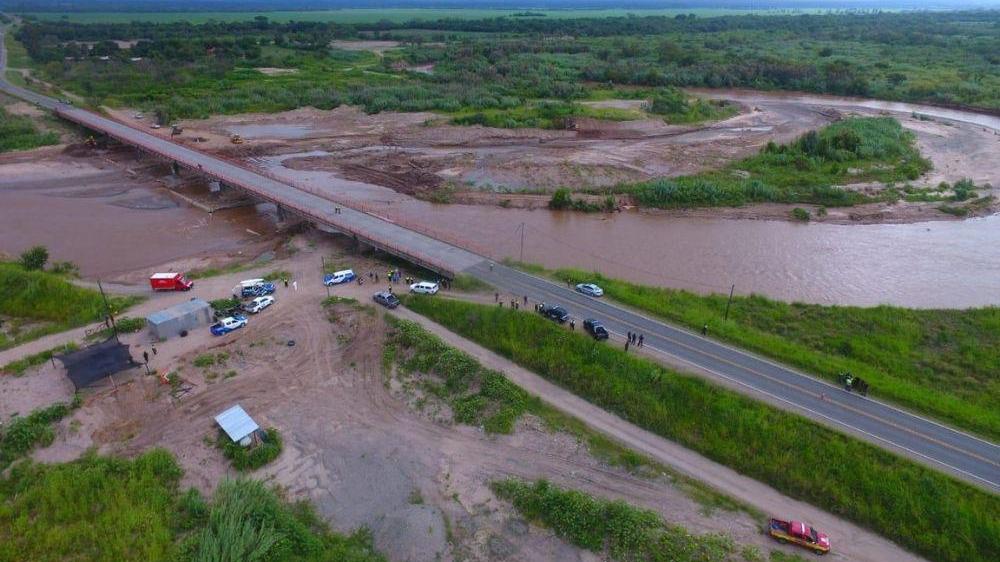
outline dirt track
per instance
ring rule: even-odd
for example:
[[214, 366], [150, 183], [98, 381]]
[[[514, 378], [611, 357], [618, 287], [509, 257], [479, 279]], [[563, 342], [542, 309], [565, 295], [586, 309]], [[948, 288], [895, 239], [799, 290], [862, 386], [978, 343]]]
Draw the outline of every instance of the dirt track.
[[[338, 528], [348, 530], [364, 524], [373, 530], [378, 546], [394, 560], [428, 560], [443, 552], [443, 559], [502, 560], [586, 560], [593, 559], [538, 529], [528, 527], [488, 490], [488, 481], [502, 477], [547, 478], [559, 484], [646, 506], [694, 532], [725, 532], [741, 544], [755, 544], [766, 550], [776, 547], [758, 532], [758, 522], [744, 514], [718, 511], [710, 515], [665, 477], [639, 477], [591, 457], [585, 445], [570, 435], [550, 432], [530, 416], [520, 423], [515, 435], [490, 437], [471, 427], [435, 422], [430, 415], [413, 409], [388, 386], [381, 369], [381, 337], [385, 329], [381, 316], [339, 306], [333, 323], [318, 305], [326, 291], [317, 283], [320, 255], [365, 271], [364, 261], [337, 255], [323, 239], [299, 239], [297, 254], [261, 270], [200, 281], [196, 293], [209, 298], [226, 294], [235, 280], [276, 268], [291, 270], [300, 290], [279, 289], [277, 305], [254, 318], [246, 329], [222, 338], [211, 338], [205, 331], [160, 343], [151, 366], [163, 372], [177, 372], [194, 386], [192, 392], [174, 403], [163, 385], [138, 373], [119, 377], [119, 388], [94, 392], [80, 411], [61, 425], [56, 443], [35, 456], [42, 460], [68, 460], [95, 444], [103, 451], [132, 454], [156, 445], [175, 451], [187, 473], [185, 483], [210, 491], [223, 475], [234, 475], [207, 440], [216, 436], [211, 417], [238, 401], [263, 425], [279, 427], [286, 439], [286, 450], [276, 463], [258, 474], [287, 488], [294, 497], [309, 497]], [[621, 420], [607, 425], [593, 407], [581, 401], [567, 402], [561, 391], [538, 384], [538, 378], [464, 340], [433, 327], [440, 335], [559, 407], [565, 407], [598, 428], [669, 465], [677, 465], [764, 509], [802, 509], [801, 513], [814, 514], [758, 484], [723, 475], [711, 463], [674, 446], [636, 438]], [[838, 543], [837, 560], [916, 560], [885, 541], [816, 511], [815, 523], [833, 531]], [[59, 371], [47, 367], [38, 373], [0, 383], [5, 391], [10, 384], [31, 384], [54, 400], [68, 398], [69, 392]], [[230, 356], [223, 367], [197, 368], [191, 363], [198, 354], [223, 352]], [[338, 287], [334, 292], [367, 300], [374, 287]], [[134, 355], [150, 349], [151, 343], [139, 335], [130, 337]], [[0, 393], [0, 401], [14, 395]]]

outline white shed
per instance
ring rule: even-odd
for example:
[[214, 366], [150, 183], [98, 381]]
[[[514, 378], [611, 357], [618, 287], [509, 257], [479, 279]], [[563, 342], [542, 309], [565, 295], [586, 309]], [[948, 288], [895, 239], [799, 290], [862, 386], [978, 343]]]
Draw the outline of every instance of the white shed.
[[244, 446], [249, 446], [252, 441], [253, 434], [261, 429], [259, 426], [245, 411], [240, 405], [235, 405], [215, 417], [215, 420], [232, 441], [239, 443]]

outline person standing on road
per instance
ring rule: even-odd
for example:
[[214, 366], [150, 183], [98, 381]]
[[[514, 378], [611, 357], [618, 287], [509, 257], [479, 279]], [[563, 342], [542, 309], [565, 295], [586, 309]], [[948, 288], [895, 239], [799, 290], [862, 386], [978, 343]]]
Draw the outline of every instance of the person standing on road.
[[148, 364], [149, 360], [149, 355], [148, 351], [143, 351], [143, 356], [144, 362]]
[[489, 264], [489, 268], [491, 272], [493, 272], [495, 263], [491, 262]]
[[707, 323], [705, 324], [704, 324], [701, 330], [701, 334], [704, 336], [706, 336], [708, 331], [708, 327]]
[[569, 321], [571, 331], [575, 331], [575, 320], [572, 320], [571, 318], [570, 323]]
[[638, 347], [643, 347], [644, 341], [644, 335], [640, 334], [638, 338]]
[[627, 342], [629, 342], [629, 344], [632, 340], [632, 333], [633, 332], [629, 331], [627, 333]]
[[154, 356], [158, 355], [156, 354], [158, 353], [156, 348], [154, 344], [151, 348]]
[[528, 296], [526, 295], [524, 295], [523, 299], [523, 303], [526, 307], [528, 303]]
[[288, 289], [289, 283], [287, 278], [283, 278], [284, 287]]
[[297, 281], [294, 281], [292, 282], [293, 290], [297, 292]]

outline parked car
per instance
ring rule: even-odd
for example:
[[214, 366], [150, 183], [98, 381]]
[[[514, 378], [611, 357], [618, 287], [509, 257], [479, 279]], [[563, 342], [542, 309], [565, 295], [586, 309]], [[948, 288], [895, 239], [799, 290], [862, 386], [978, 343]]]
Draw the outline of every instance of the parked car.
[[250, 286], [244, 286], [241, 290], [241, 296], [245, 298], [266, 296], [274, 293], [276, 289], [274, 283], [264, 282]]
[[603, 325], [601, 322], [595, 319], [585, 319], [583, 322], [583, 328], [588, 333], [597, 341], [609, 339], [609, 332]]
[[575, 285], [576, 291], [589, 296], [598, 297], [603, 296], [604, 292], [602, 288], [595, 284], [589, 283], [582, 283]]
[[346, 270], [338, 271], [324, 276], [324, 285], [329, 286], [337, 284], [341, 284], [350, 282], [357, 278], [353, 270]]
[[255, 298], [244, 306], [244, 308], [247, 312], [255, 314], [270, 306], [275, 302], [275, 298], [272, 296], [262, 296]]
[[400, 300], [392, 293], [387, 291], [383, 291], [373, 295], [373, 300], [377, 303], [390, 309], [396, 308], [400, 304]]
[[211, 326], [210, 330], [213, 335], [221, 336], [243, 327], [248, 323], [245, 317], [240, 315], [235, 315], [235, 316], [224, 318], [217, 323]]
[[434, 295], [439, 291], [439, 284], [425, 281], [410, 284], [410, 292], [415, 293]]
[[543, 303], [539, 308], [539, 313], [551, 319], [560, 323], [565, 323], [569, 318], [569, 314], [563, 307], [556, 305], [547, 305]]

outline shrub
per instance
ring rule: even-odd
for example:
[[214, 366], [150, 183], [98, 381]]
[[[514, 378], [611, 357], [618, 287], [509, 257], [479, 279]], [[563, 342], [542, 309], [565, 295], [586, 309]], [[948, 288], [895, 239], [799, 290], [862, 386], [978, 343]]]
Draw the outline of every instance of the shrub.
[[565, 188], [560, 188], [555, 191], [548, 204], [548, 208], [555, 210], [562, 210], [570, 208], [573, 202], [570, 194], [570, 190]]
[[28, 416], [16, 417], [4, 427], [0, 428], [0, 472], [11, 463], [26, 454], [37, 445], [47, 446], [54, 440], [55, 434], [51, 427], [52, 423], [61, 419], [70, 412], [70, 405], [63, 403], [58, 403], [51, 406], [32, 411]]
[[219, 431], [218, 444], [224, 454], [232, 463], [237, 470], [241, 471], [255, 470], [271, 462], [279, 456], [283, 447], [281, 436], [277, 429], [269, 428], [265, 433], [261, 443], [248, 447], [244, 447], [232, 441], [223, 431]]
[[797, 207], [792, 210], [791, 214], [794, 219], [807, 222], [811, 219], [811, 215], [808, 210], [798, 207]]
[[48, 260], [49, 256], [47, 248], [43, 246], [35, 246], [20, 254], [19, 263], [21, 267], [28, 271], [38, 271], [43, 270]]

